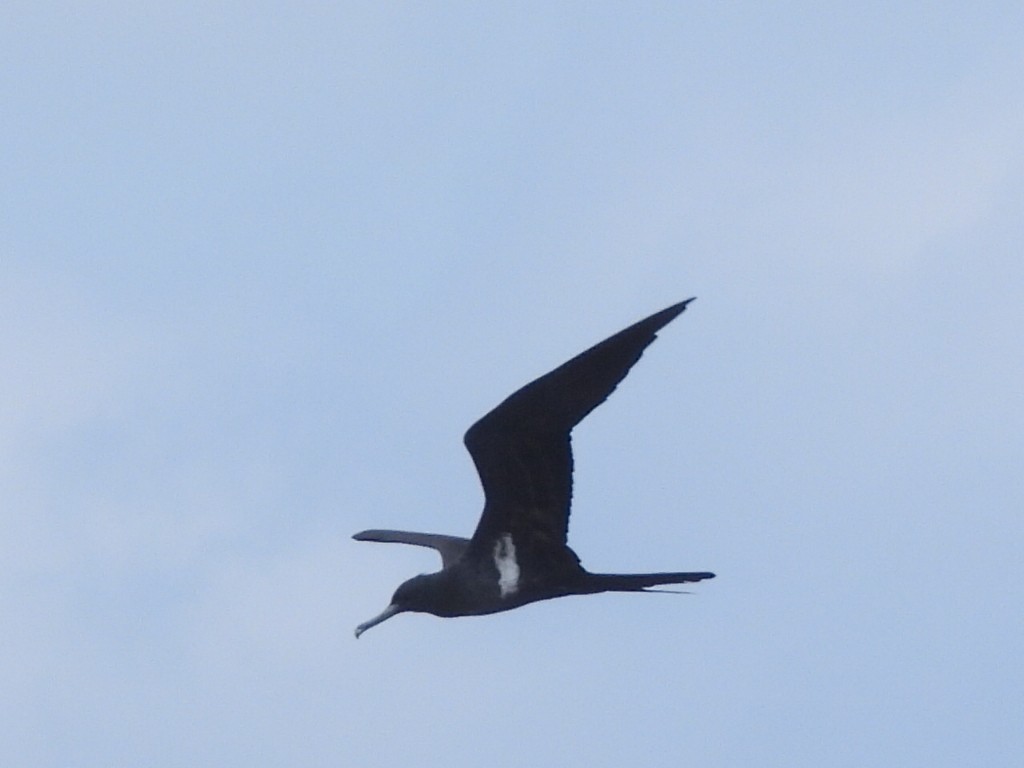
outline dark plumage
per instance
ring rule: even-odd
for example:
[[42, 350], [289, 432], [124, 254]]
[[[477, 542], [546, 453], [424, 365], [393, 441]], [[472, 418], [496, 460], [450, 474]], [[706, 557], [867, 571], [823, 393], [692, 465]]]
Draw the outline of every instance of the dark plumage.
[[710, 572], [681, 572], [638, 574], [599, 574], [586, 571], [566, 542], [572, 490], [571, 429], [613, 392], [662, 327], [681, 314], [693, 298], [663, 310], [606, 339], [512, 394], [468, 429], [464, 440], [477, 468], [486, 497], [482, 515], [472, 538], [386, 530], [368, 530], [354, 535], [355, 540], [404, 543], [435, 548], [442, 557], [442, 571], [409, 579], [397, 589], [387, 610], [356, 628], [356, 635], [398, 613], [412, 610], [447, 617], [493, 613], [553, 597], [614, 591], [641, 591], [656, 585], [693, 582], [714, 577]]

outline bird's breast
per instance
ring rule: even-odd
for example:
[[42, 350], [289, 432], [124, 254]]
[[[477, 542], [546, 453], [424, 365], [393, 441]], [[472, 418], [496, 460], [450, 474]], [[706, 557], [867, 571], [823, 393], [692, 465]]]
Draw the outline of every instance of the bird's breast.
[[521, 570], [517, 559], [515, 543], [510, 533], [504, 533], [496, 540], [493, 550], [493, 559], [498, 577], [498, 587], [501, 598], [506, 598], [519, 591]]

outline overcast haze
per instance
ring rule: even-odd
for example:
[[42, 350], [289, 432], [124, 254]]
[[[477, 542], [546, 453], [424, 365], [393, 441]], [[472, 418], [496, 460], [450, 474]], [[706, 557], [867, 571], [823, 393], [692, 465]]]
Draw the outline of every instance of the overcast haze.
[[[847, 8], [794, 3], [7, 3], [0, 14], [0, 591], [0, 764], [19, 767], [208, 766], [840, 766], [1017, 767], [1024, 756], [1024, 400], [1024, 12], [1017, 3], [861, 3]], [[516, 388], [637, 319], [694, 294], [699, 300], [662, 332], [621, 387], [575, 431], [577, 474], [569, 541], [592, 571], [713, 570], [719, 576], [680, 595], [608, 595], [548, 601], [496, 616], [448, 620], [406, 613], [354, 640], [352, 629], [381, 610], [401, 580], [438, 567], [432, 551], [349, 539], [369, 526], [471, 534], [483, 499], [461, 435], [472, 422]]]

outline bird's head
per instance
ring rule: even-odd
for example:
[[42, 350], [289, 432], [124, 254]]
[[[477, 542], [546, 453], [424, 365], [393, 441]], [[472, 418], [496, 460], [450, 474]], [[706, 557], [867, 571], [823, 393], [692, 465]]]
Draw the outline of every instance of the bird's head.
[[406, 581], [397, 588], [387, 608], [375, 617], [359, 625], [355, 630], [356, 639], [368, 629], [399, 613], [409, 611], [430, 612], [431, 598], [433, 594], [433, 578], [437, 574], [421, 574]]

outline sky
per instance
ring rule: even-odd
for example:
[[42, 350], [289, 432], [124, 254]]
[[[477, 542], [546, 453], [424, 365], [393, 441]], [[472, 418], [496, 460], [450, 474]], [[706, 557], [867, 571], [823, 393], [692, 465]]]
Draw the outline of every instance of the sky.
[[[1024, 472], [1024, 57], [1019, 3], [492, 3], [13, 2], [0, 11], [0, 608], [0, 764], [36, 768], [135, 766], [705, 766], [1017, 766], [1024, 755]], [[577, 471], [570, 543], [592, 571], [712, 570], [719, 575], [679, 595], [601, 595], [550, 601], [487, 617], [452, 619], [405, 613], [354, 639], [352, 629], [380, 611], [402, 580], [440, 565], [427, 549], [351, 541], [350, 534], [372, 526], [470, 535], [483, 497], [460, 437], [473, 421], [518, 387], [635, 320], [691, 295], [699, 300], [663, 331], [624, 384], [574, 432]]]

